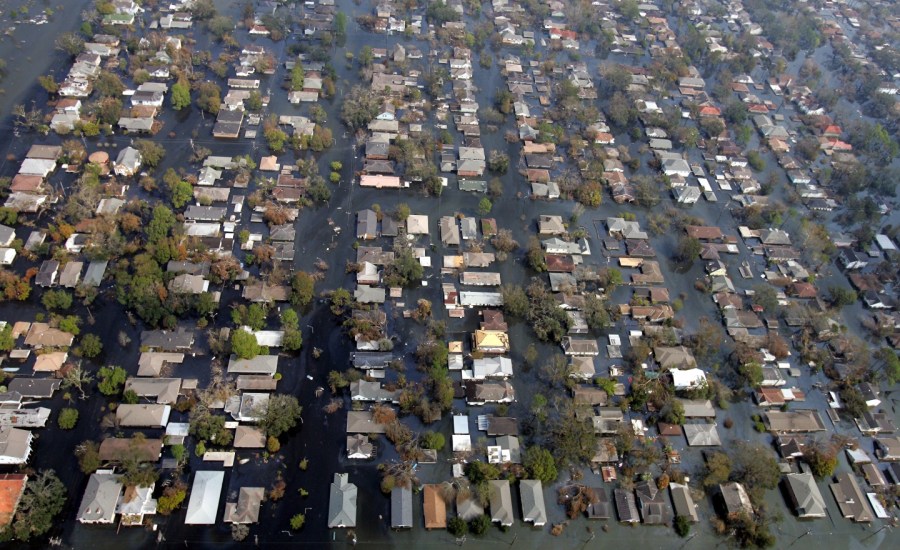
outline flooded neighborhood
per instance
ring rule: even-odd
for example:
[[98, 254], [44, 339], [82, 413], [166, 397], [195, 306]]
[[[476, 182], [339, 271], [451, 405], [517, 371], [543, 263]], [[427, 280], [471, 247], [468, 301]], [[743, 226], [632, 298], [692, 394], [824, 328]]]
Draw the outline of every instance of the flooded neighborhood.
[[0, 5], [0, 540], [9, 548], [430, 547], [889, 548], [900, 546], [900, 437], [897, 410], [900, 375], [900, 201], [900, 14], [894, 1], [756, 0], [264, 0], [9, 0]]

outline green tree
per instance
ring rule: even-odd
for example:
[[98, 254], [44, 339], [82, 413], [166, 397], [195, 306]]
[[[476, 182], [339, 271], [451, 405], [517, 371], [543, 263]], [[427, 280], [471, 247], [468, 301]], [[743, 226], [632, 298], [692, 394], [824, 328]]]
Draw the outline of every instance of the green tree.
[[58, 478], [53, 470], [45, 470], [29, 478], [12, 523], [12, 531], [16, 539], [23, 542], [27, 542], [33, 537], [39, 537], [51, 529], [54, 525], [54, 519], [62, 510], [65, 504], [67, 493], [67, 488]]
[[482, 535], [487, 532], [490, 527], [492, 522], [490, 516], [483, 514], [471, 520], [469, 527], [470, 531], [474, 534], [478, 536]]
[[84, 335], [80, 344], [81, 356], [88, 358], [93, 358], [98, 356], [102, 352], [103, 346], [100, 337], [92, 333]]
[[753, 291], [752, 302], [757, 305], [763, 308], [765, 312], [770, 314], [776, 312], [778, 308], [778, 302], [777, 293], [771, 285], [761, 283], [753, 287]]
[[95, 472], [102, 464], [99, 453], [99, 448], [98, 444], [92, 441], [85, 441], [75, 448], [75, 454], [78, 460], [80, 470], [85, 474], [90, 474]]
[[60, 410], [57, 421], [60, 429], [67, 430], [73, 429], [77, 423], [79, 415], [78, 409], [66, 407]]
[[690, 533], [691, 525], [689, 518], [687, 516], [677, 515], [674, 520], [673, 524], [675, 532], [680, 537], [684, 538]]
[[829, 294], [829, 301], [833, 307], [840, 308], [854, 304], [857, 301], [858, 297], [854, 290], [835, 286], [831, 286], [828, 290]]
[[71, 308], [73, 298], [71, 294], [64, 290], [49, 290], [44, 293], [42, 297], [42, 304], [49, 310], [67, 310]]
[[13, 325], [7, 322], [0, 330], [0, 351], [7, 352], [11, 350], [15, 347], [15, 340], [12, 335], [12, 331]]
[[294, 515], [290, 520], [290, 526], [292, 530], [301, 530], [305, 523], [305, 515], [300, 513]]
[[151, 168], [157, 167], [164, 157], [166, 153], [166, 149], [160, 144], [148, 139], [135, 140], [134, 146], [140, 153], [143, 164]]
[[464, 536], [468, 531], [468, 526], [465, 520], [458, 516], [450, 518], [447, 522], [447, 529], [449, 533], [458, 538]]
[[503, 309], [506, 314], [512, 317], [521, 318], [525, 318], [528, 313], [529, 305], [529, 299], [523, 287], [516, 285], [503, 285], [500, 290], [503, 297]]
[[294, 65], [291, 71], [291, 91], [297, 91], [302, 90], [305, 82], [305, 73], [301, 62], [297, 60]]
[[523, 465], [528, 471], [530, 478], [539, 480], [544, 484], [550, 484], [556, 481], [558, 474], [555, 459], [550, 451], [537, 445], [533, 445], [527, 448], [523, 456]]
[[185, 206], [193, 197], [193, 187], [187, 181], [179, 180], [170, 188], [171, 201], [175, 208], [179, 209]]
[[291, 395], [279, 394], [274, 394], [270, 397], [265, 413], [260, 422], [260, 428], [269, 436], [274, 437], [278, 437], [294, 428], [301, 418], [302, 408], [299, 404], [297, 398]]
[[117, 366], [104, 366], [99, 369], [98, 374], [99, 379], [98, 388], [103, 395], [109, 396], [118, 395], [127, 378], [127, 372], [124, 368]]
[[315, 279], [308, 273], [299, 270], [293, 277], [291, 281], [291, 304], [302, 309], [306, 308], [311, 302], [314, 297], [314, 289]]
[[333, 27], [335, 35], [339, 37], [346, 35], [347, 15], [343, 12], [337, 12], [334, 17], [333, 23]]
[[198, 96], [196, 100], [197, 106], [204, 111], [214, 115], [218, 114], [221, 104], [221, 89], [215, 82], [208, 81], [201, 83], [198, 87]]
[[491, 211], [493, 206], [491, 200], [487, 197], [482, 197], [478, 204], [477, 212], [480, 216], [484, 216], [488, 215]]
[[231, 341], [232, 352], [239, 357], [243, 359], [250, 359], [261, 353], [261, 348], [258, 343], [255, 335], [243, 329], [232, 330]]
[[174, 110], [181, 110], [190, 106], [191, 102], [190, 87], [185, 81], [180, 80], [172, 86], [171, 95], [171, 105]]
[[78, 336], [80, 332], [81, 319], [74, 315], [69, 315], [59, 319], [58, 325], [60, 330], [71, 333], [75, 336]]
[[728, 481], [732, 472], [732, 463], [731, 459], [727, 454], [720, 452], [715, 452], [707, 457], [703, 474], [703, 486], [709, 488], [719, 485]]
[[423, 448], [439, 451], [445, 446], [445, 438], [443, 434], [439, 432], [427, 431], [421, 435], [421, 444]]
[[685, 262], [692, 262], [698, 258], [702, 249], [702, 245], [698, 239], [686, 235], [682, 235], [679, 240], [676, 252], [676, 259]]

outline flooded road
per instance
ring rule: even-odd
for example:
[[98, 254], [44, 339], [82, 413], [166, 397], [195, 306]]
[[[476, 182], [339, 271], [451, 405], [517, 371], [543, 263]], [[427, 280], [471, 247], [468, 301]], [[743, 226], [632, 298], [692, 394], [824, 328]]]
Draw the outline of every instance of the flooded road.
[[[269, 486], [279, 470], [288, 483], [284, 500], [263, 504], [261, 525], [251, 526], [251, 535], [242, 545], [232, 542], [229, 526], [184, 527], [184, 509], [161, 521], [160, 531], [77, 525], [73, 519], [86, 482], [72, 456], [52, 452], [55, 448], [70, 449], [86, 438], [97, 438], [96, 425], [105, 413], [105, 401], [97, 397], [79, 405], [82, 416], [77, 429], [66, 433], [50, 425], [39, 433], [33, 466], [55, 469], [69, 488], [69, 500], [57, 532], [66, 547], [106, 549], [130, 548], [290, 547], [350, 546], [346, 531], [326, 529], [329, 484], [334, 472], [347, 472], [359, 489], [358, 546], [436, 548], [460, 545], [473, 548], [524, 547], [601, 548], [616, 545], [655, 548], [708, 548], [720, 542], [705, 521], [693, 527], [690, 539], [677, 539], [669, 527], [625, 526], [611, 522], [571, 521], [560, 537], [551, 537], [547, 528], [534, 530], [520, 522], [505, 532], [492, 527], [485, 536], [457, 540], [447, 533], [422, 530], [422, 499], [414, 498], [415, 529], [398, 533], [389, 529], [390, 500], [380, 492], [376, 463], [391, 459], [393, 448], [381, 438], [378, 461], [362, 463], [345, 459], [345, 424], [349, 398], [343, 410], [328, 416], [321, 410], [330, 396], [316, 398], [315, 389], [325, 385], [329, 370], [346, 370], [352, 343], [323, 301], [317, 301], [301, 321], [306, 345], [298, 357], [281, 357], [279, 391], [296, 395], [304, 408], [303, 425], [286, 440], [276, 458], [265, 459], [261, 453], [226, 474], [225, 495], [232, 498], [237, 486]], [[323, 175], [331, 161], [343, 162], [343, 182], [333, 187], [329, 205], [304, 209], [298, 218], [295, 269], [313, 271], [319, 257], [331, 266], [315, 289], [354, 288], [354, 277], [343, 270], [347, 260], [355, 258], [355, 211], [377, 204], [387, 213], [406, 202], [413, 213], [429, 215], [432, 234], [417, 241], [429, 251], [435, 267], [425, 271], [427, 284], [403, 294], [407, 307], [423, 297], [434, 303], [436, 318], [447, 322], [448, 334], [462, 338], [477, 326], [476, 316], [449, 320], [441, 304], [439, 265], [443, 253], [436, 230], [438, 217], [457, 213], [475, 217], [480, 195], [458, 191], [454, 178], [440, 198], [426, 197], [414, 188], [395, 191], [362, 190], [351, 177], [360, 167], [359, 151], [339, 123], [341, 95], [358, 81], [358, 66], [344, 63], [346, 52], [358, 53], [364, 45], [389, 48], [406, 38], [361, 32], [353, 17], [370, 11], [370, 4], [339, 0], [335, 4], [349, 16], [347, 43], [329, 50], [338, 77], [337, 98], [321, 101], [337, 143], [316, 157]], [[0, 54], [9, 62], [0, 106], [5, 114], [16, 104], [46, 97], [34, 82], [41, 74], [60, 74], [68, 64], [62, 53], [53, 50], [53, 36], [78, 27], [78, 11], [91, 3], [87, 0], [69, 2], [44, 26], [20, 26], [0, 43]], [[568, 220], [574, 207], [572, 201], [536, 202], [524, 197], [530, 189], [516, 168], [522, 145], [505, 143], [503, 135], [516, 127], [509, 115], [498, 131], [481, 136], [486, 150], [506, 150], [514, 164], [502, 178], [503, 193], [490, 214], [524, 246], [534, 231], [538, 214], [559, 214]], [[164, 114], [165, 127], [157, 138], [169, 151], [157, 171], [189, 165], [190, 143], [211, 148], [214, 155], [268, 154], [263, 139], [220, 142], [210, 136], [212, 120], [195, 109], [186, 115]], [[810, 525], [787, 516], [777, 526], [780, 547], [875, 548], [890, 541], [890, 533], [853, 525], [839, 518], [814, 523], [815, 532], [806, 534]], [[102, 334], [107, 345], [101, 362], [136, 371], [140, 326], [131, 326], [109, 292], [91, 309], [96, 322], [85, 330]], [[685, 329], [693, 329], [701, 316], [718, 317], [710, 298], [693, 290], [693, 281], [703, 275], [702, 261], [679, 273], [669, 260], [678, 237], [665, 234], [652, 240], [672, 297], [685, 293]], [[584, 211], [578, 223], [588, 228], [595, 256], [590, 260], [599, 264], [601, 221], [624, 210], [605, 197], [602, 206]], [[280, 85], [286, 71], [281, 63], [274, 75], [264, 78], [262, 87], [273, 91], [268, 113], [308, 114], [309, 106], [289, 104]], [[411, 355], [422, 329], [406, 320], [390, 321], [398, 338], [396, 353], [403, 354], [411, 380], [417, 378]], [[492, 70], [474, 67], [480, 105], [489, 105], [505, 82], [497, 69], [498, 54]], [[511, 416], [527, 417], [531, 393], [520, 390], [542, 387], [535, 371], [517, 370], [515, 383], [522, 396], [510, 409]], [[209, 378], [208, 357], [200, 337], [199, 354], [177, 369], [176, 375], [200, 380], [201, 387]], [[701, 202], [687, 213], [733, 228], [736, 224], [724, 205]], [[510, 321], [511, 356], [518, 366], [533, 334], [525, 323]], [[521, 254], [497, 266], [505, 283], [526, 284], [533, 274], [522, 266]], [[450, 463], [419, 466], [420, 481], [435, 482], [450, 478]], [[0, 150], [21, 156], [31, 143], [3, 132]], [[132, 141], [125, 135], [87, 141], [91, 147], [115, 151]], [[546, 488], [548, 523], [565, 522], [563, 508], [555, 504], [555, 488]], [[248, 39], [244, 30], [238, 40], [265, 45], [284, 61], [288, 44], [260, 38]], [[36, 297], [26, 306], [2, 306], [0, 313], [6, 319], [38, 312]], [[723, 433], [725, 445], [738, 440], [768, 441], [751, 429]], [[744, 402], [720, 413], [720, 417], [748, 418], [753, 410]], [[306, 513], [306, 527], [296, 534], [287, 531], [290, 516]], [[237, 294], [230, 288], [224, 289], [220, 325]], [[773, 509], [786, 510], [780, 493], [772, 490], [767, 497]], [[263, 224], [250, 223], [250, 213], [245, 211], [241, 227], [265, 234]], [[742, 250], [739, 260], [753, 261], [758, 275], [765, 261]], [[236, 15], [240, 2], [217, 1], [220, 10]], [[132, 342], [124, 348], [115, 344], [118, 331], [125, 330]], [[714, 514], [708, 498], [699, 502], [701, 518]], [[188, 471], [216, 468], [193, 457]], [[449, 434], [451, 421], [446, 417], [431, 428]], [[631, 290], [623, 287], [615, 294], [615, 301], [626, 302]], [[541, 345], [542, 358], [559, 352], [558, 346]], [[625, 323], [595, 334], [626, 333]], [[684, 448], [681, 452], [695, 464], [699, 450]], [[192, 32], [202, 49], [208, 44], [199, 29]], [[637, 218], [646, 227], [647, 211], [634, 209]], [[291, 152], [278, 158], [285, 165], [297, 159]], [[309, 470], [301, 472], [298, 463], [309, 458]], [[414, 43], [427, 53], [429, 45], [417, 39]], [[312, 347], [324, 350], [319, 358], [312, 358]], [[596, 74], [597, 60], [588, 60], [592, 74]], [[826, 499], [831, 499], [826, 484], [819, 484]], [[456, 401], [455, 410], [466, 410], [465, 402]], [[342, 230], [335, 234], [329, 218]], [[58, 138], [52, 136], [41, 142], [56, 143]], [[388, 307], [388, 317], [393, 318], [397, 312]], [[59, 409], [62, 395], [51, 406]], [[389, 247], [387, 238], [375, 242]], [[652, 173], [643, 165], [639, 173]], [[661, 207], [672, 204], [667, 196]]]

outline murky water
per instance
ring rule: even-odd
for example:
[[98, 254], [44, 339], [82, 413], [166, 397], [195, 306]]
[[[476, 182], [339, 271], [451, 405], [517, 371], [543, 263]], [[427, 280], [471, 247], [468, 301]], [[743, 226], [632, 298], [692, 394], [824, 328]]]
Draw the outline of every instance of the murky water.
[[[303, 426], [284, 443], [278, 457], [265, 461], [258, 455], [227, 474], [224, 493], [232, 497], [238, 486], [270, 485], [276, 471], [281, 470], [289, 484], [283, 501], [264, 504], [260, 521], [244, 545], [321, 547], [327, 544], [349, 545], [344, 532], [325, 529], [329, 485], [333, 472], [347, 472], [359, 488], [358, 544], [373, 547], [409, 545], [416, 548], [445, 547], [459, 543], [447, 532], [424, 532], [421, 499], [414, 499], [414, 517], [419, 527], [407, 532], [391, 532], [389, 499], [379, 491], [376, 463], [352, 463], [345, 459], [345, 411], [329, 416], [321, 411], [329, 396], [315, 398], [315, 387], [324, 385], [328, 371], [346, 369], [351, 343], [325, 305], [318, 301], [303, 319], [305, 348], [298, 358], [281, 358], [279, 391], [297, 395], [304, 407]], [[457, 191], [453, 183], [440, 198], [426, 198], [414, 190], [374, 191], [351, 185], [351, 175], [362, 164], [339, 123], [340, 93], [336, 99], [321, 102], [338, 142], [317, 158], [323, 174], [332, 160], [342, 161], [344, 178], [327, 207], [303, 210], [297, 222], [297, 269], [312, 271], [317, 257], [332, 266], [316, 289], [353, 288], [353, 278], [344, 273], [343, 264], [353, 256], [355, 211], [378, 203], [386, 213], [405, 201], [416, 214], [428, 214], [434, 231], [439, 217], [458, 212], [474, 216], [480, 196]], [[74, 458], [53, 449], [70, 449], [85, 438], [97, 439], [96, 424], [102, 416], [104, 401], [97, 396], [79, 406], [82, 416], [77, 429], [67, 433], [50, 426], [40, 432], [33, 463], [38, 468], [54, 467], [69, 487], [70, 499], [56, 532], [68, 546], [105, 548], [128, 547], [205, 547], [233, 545], [228, 526], [204, 528], [183, 526], [184, 510], [162, 521], [158, 534], [139, 529], [81, 526], [73, 521], [87, 479], [78, 472]], [[586, 522], [582, 519], [571, 522], [560, 538], [550, 536], [548, 529], [534, 530], [520, 523], [504, 533], [494, 527], [483, 537], [469, 536], [463, 545], [476, 548], [525, 547], [601, 548], [607, 545], [640, 545], [648, 548], [711, 547], [719, 542], [705, 521], [693, 527], [691, 539], [677, 539], [669, 528]], [[4, 114], [15, 104], [45, 97], [34, 83], [39, 75], [67, 69], [63, 55], [53, 50], [51, 37], [78, 26], [76, 15], [89, 0], [67, 2], [48, 25], [21, 27], [0, 42], [0, 52], [10, 67], [0, 102]], [[778, 527], [779, 547], [875, 548], [892, 540], [888, 531], [881, 533], [834, 518], [810, 524], [797, 521], [790, 517], [777, 490], [767, 496], [772, 508], [786, 513]], [[194, 143], [208, 147], [217, 155], [251, 154], [257, 158], [267, 150], [261, 137], [254, 141], [220, 142], [210, 138], [211, 120], [195, 110], [188, 115], [164, 114], [165, 127], [157, 138], [169, 151], [158, 171], [188, 164], [188, 142], [196, 130]], [[513, 167], [503, 178], [504, 193], [491, 214], [524, 245], [534, 232], [535, 219], [541, 214], [571, 215], [572, 202], [536, 203], [516, 196], [527, 191], [527, 185]], [[97, 322], [86, 330], [107, 336], [103, 361], [136, 370], [139, 327], [130, 327], [114, 300], [106, 295], [91, 311]], [[693, 291], [693, 281], [703, 274], [700, 262], [678, 274], [666, 259], [677, 244], [675, 235], [652, 239], [672, 297], [685, 292], [686, 328], [690, 329], [703, 314], [715, 318], [716, 310], [709, 297]], [[390, 48], [405, 38], [361, 33], [352, 16], [368, 12], [371, 6], [340, 0], [336, 4], [349, 15], [347, 43], [332, 48], [332, 61], [339, 77], [338, 90], [346, 90], [357, 80], [356, 67], [346, 68], [344, 52], [357, 52], [365, 45]], [[428, 284], [403, 294], [407, 305], [422, 297], [432, 301], [437, 318], [448, 322], [448, 333], [461, 336], [477, 327], [476, 317], [448, 320], [440, 305], [440, 242], [434, 235], [419, 238], [420, 246], [436, 245], [431, 272], [426, 272]], [[262, 87], [273, 91], [269, 113], [306, 114], [309, 106], [289, 105], [280, 84], [285, 72], [281, 64], [275, 75], [263, 79]], [[506, 85], [495, 64], [492, 71], [474, 67], [481, 105], [490, 105], [497, 89]], [[585, 211], [578, 223], [590, 229], [596, 255], [600, 248], [594, 222], [624, 211], [605, 197], [603, 206]], [[404, 353], [408, 363], [421, 329], [406, 320], [391, 321], [393, 334], [400, 336], [396, 351]], [[498, 132], [482, 135], [485, 150], [505, 149], [516, 164], [521, 146], [503, 141], [504, 131], [515, 128], [509, 116]], [[700, 202], [690, 213], [729, 227], [734, 220], [722, 206]], [[208, 380], [208, 357], [200, 355], [178, 368], [175, 375]], [[512, 356], [517, 363], [532, 335], [524, 323], [511, 323]], [[531, 276], [516, 258], [498, 266], [504, 282], [523, 284]], [[449, 479], [451, 466], [443, 461], [419, 467], [418, 475], [424, 483]], [[721, 434], [727, 446], [731, 440], [766, 440], [739, 421], [733, 431]], [[7, 132], [0, 136], [0, 149], [21, 157], [31, 140], [13, 140]], [[29, 306], [0, 306], [3, 319], [36, 314], [37, 296]], [[555, 504], [555, 491], [548, 488], [546, 496], [549, 524], [566, 520], [562, 508]], [[514, 383], [520, 389], [540, 387], [535, 374], [519, 369]], [[300, 511], [307, 515], [306, 527], [298, 533], [287, 532], [289, 518]], [[719, 413], [721, 417], [747, 418], [752, 412], [747, 403]], [[112, 152], [128, 143], [130, 138], [119, 136], [91, 142], [91, 149], [113, 142]], [[280, 61], [287, 45], [257, 38], [250, 40], [273, 50]], [[115, 343], [115, 333], [127, 329], [133, 344], [122, 350]], [[511, 407], [511, 415], [526, 416], [528, 397]], [[238, 13], [240, 2], [217, 1], [220, 10]], [[379, 461], [391, 458], [390, 443], [379, 441]], [[686, 463], [697, 463], [699, 450], [682, 448]], [[700, 501], [701, 518], [713, 515], [709, 501]], [[223, 308], [237, 296], [231, 289], [224, 289]], [[201, 30], [189, 31], [203, 48], [207, 43]], [[819, 484], [831, 511], [834, 507], [826, 484]], [[258, 232], [263, 226], [251, 224], [245, 211], [243, 226]], [[449, 433], [448, 418], [431, 428]], [[311, 460], [307, 472], [297, 468], [302, 457]], [[313, 360], [310, 351], [314, 345], [324, 351], [321, 357]], [[326, 221], [330, 218], [343, 230], [336, 235]], [[191, 469], [212, 469], [193, 458]], [[541, 346], [542, 355], [558, 352], [556, 347]], [[630, 290], [622, 288], [615, 297], [625, 301]], [[759, 261], [744, 254], [739, 258], [755, 261], [754, 270], [760, 272]], [[278, 158], [284, 164], [294, 160], [290, 153]], [[813, 401], [822, 397], [804, 386]], [[646, 221], [646, 212], [636, 210], [638, 220]], [[244, 44], [249, 38], [242, 31], [237, 38]], [[299, 496], [300, 487], [310, 492], [306, 499]], [[407, 369], [410, 378], [418, 376], [413, 368]], [[427, 53], [428, 43], [416, 42]], [[623, 324], [611, 330], [621, 335]], [[0, 165], [4, 176], [10, 166]], [[631, 144], [636, 155], [639, 144]]]

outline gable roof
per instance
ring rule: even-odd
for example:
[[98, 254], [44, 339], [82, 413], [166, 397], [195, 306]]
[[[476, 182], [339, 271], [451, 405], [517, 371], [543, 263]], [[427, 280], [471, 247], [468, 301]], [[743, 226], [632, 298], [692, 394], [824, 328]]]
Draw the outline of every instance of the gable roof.
[[395, 486], [391, 492], [391, 528], [409, 528], [413, 527], [412, 499], [412, 493], [411, 488]]
[[490, 503], [491, 517], [492, 521], [504, 526], [511, 526], [514, 521], [514, 515], [509, 480], [493, 480], [489, 481], [490, 489]]
[[426, 484], [423, 488], [423, 504], [425, 523], [425, 528], [428, 529], [436, 528], [441, 529], [446, 528], [447, 524], [446, 504], [441, 495], [439, 484]]
[[348, 473], [335, 473], [333, 480], [330, 486], [330, 493], [328, 519], [327, 524], [329, 528], [342, 527], [356, 527], [357, 501], [358, 490], [356, 485], [348, 482]]
[[83, 495], [77, 516], [77, 520], [82, 523], [112, 523], [114, 519], [116, 508], [123, 486], [120, 480], [122, 476], [114, 474], [108, 471], [91, 474], [87, 486]]
[[257, 523], [259, 518], [259, 513], [261, 504], [265, 497], [265, 489], [262, 487], [241, 487], [239, 491], [237, 503], [226, 503], [223, 520], [225, 522], [242, 524]]
[[4, 527], [10, 524], [16, 511], [27, 482], [28, 476], [23, 474], [4, 474], [0, 476], [0, 528]]
[[785, 476], [785, 485], [793, 507], [800, 518], [809, 518], [826, 517], [826, 505], [812, 474], [808, 473], [792, 473]]
[[547, 515], [544, 500], [542, 485], [540, 480], [520, 480], [520, 491], [523, 520], [534, 524], [534, 526], [543, 526], [547, 521]]

